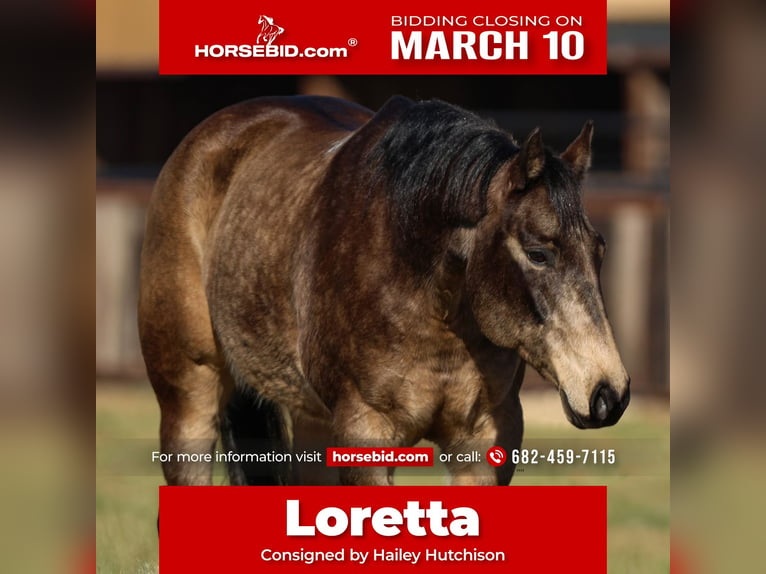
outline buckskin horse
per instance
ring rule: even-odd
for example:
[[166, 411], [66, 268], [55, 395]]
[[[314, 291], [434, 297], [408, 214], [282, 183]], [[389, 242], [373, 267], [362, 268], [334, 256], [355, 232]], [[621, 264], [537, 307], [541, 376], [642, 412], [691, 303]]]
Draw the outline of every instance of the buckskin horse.
[[[227, 409], [249, 393], [258, 398], [237, 416], [298, 448], [309, 437], [313, 444], [410, 446], [426, 438], [448, 453], [468, 452], [495, 444], [511, 450], [521, 445], [523, 425], [519, 391], [527, 364], [557, 386], [565, 414], [576, 428], [598, 428], [616, 423], [629, 403], [629, 383], [605, 313], [598, 276], [606, 245], [582, 211], [581, 184], [590, 164], [592, 129], [590, 121], [560, 156], [545, 146], [537, 128], [519, 145], [507, 134], [469, 112], [440, 101], [417, 102], [394, 96], [377, 113], [335, 98], [298, 96], [257, 99], [220, 110], [193, 130], [176, 149], [160, 173], [148, 210], [140, 286], [139, 327], [147, 370], [161, 409], [160, 446], [165, 453], [213, 452], [222, 427], [225, 444], [235, 445]], [[509, 484], [515, 469], [510, 462], [495, 469], [486, 462], [457, 463], [448, 463], [453, 484]], [[210, 485], [213, 463], [173, 459], [162, 465], [170, 485]], [[392, 467], [348, 467], [335, 477], [344, 485], [391, 485]], [[245, 483], [249, 478], [235, 468], [229, 470], [232, 483]]]

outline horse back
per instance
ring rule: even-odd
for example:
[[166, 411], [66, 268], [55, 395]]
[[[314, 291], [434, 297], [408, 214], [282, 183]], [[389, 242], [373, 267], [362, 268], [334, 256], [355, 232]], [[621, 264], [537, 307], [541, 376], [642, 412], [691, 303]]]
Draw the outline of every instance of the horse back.
[[373, 114], [364, 108], [336, 98], [297, 96], [260, 98], [234, 105], [215, 113], [192, 130], [175, 150], [161, 171], [150, 202], [149, 215], [158, 219], [157, 224], [165, 229], [192, 228], [194, 241], [202, 248], [204, 236], [212, 226], [223, 200], [232, 188], [232, 182], [242, 170], [243, 164], [249, 163], [251, 167], [264, 173], [272, 172], [279, 163], [292, 156], [301, 159], [301, 148], [321, 147], [335, 136], [356, 129]]

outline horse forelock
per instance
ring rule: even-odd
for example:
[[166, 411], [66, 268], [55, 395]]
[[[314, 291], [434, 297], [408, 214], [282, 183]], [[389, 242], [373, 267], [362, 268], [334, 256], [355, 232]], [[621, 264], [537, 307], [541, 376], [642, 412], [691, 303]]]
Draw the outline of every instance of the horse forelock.
[[548, 191], [548, 196], [558, 219], [561, 231], [565, 233], [578, 233], [582, 231], [584, 222], [580, 183], [572, 172], [572, 168], [550, 150], [546, 148], [546, 156], [545, 169], [541, 177]]

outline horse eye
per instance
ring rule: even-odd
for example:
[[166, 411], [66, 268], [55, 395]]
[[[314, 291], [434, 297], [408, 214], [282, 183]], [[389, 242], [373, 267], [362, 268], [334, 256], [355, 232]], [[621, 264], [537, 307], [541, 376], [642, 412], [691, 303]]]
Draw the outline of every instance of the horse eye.
[[541, 249], [530, 249], [526, 251], [528, 259], [534, 264], [540, 266], [546, 266], [552, 264], [553, 256], [551, 252], [547, 250]]

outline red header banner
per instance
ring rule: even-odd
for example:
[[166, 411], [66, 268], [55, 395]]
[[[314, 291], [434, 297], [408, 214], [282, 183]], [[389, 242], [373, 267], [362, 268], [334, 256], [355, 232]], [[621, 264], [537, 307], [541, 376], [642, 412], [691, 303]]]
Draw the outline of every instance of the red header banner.
[[484, 487], [453, 487], [160, 487], [160, 572], [166, 574], [197, 572], [286, 572], [304, 571], [339, 574], [363, 567], [365, 572], [566, 572], [570, 574], [606, 574], [606, 486]]
[[582, 2], [551, 0], [509, 4], [495, 0], [478, 3], [457, 2], [453, 0], [427, 1], [414, 3], [401, 0], [363, 4], [349, 0], [294, 4], [287, 2], [240, 0], [160, 0], [160, 74], [605, 74], [607, 57], [606, 0], [589, 0]]

